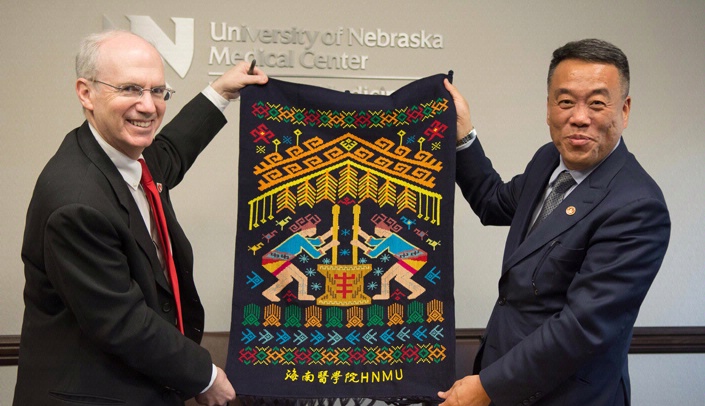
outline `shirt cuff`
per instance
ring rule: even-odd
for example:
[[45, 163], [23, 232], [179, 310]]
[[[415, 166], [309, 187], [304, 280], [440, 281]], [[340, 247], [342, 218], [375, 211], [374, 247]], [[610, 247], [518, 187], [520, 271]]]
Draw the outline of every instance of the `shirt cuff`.
[[206, 388], [203, 389], [200, 393], [202, 394], [209, 390], [213, 384], [216, 378], [217, 374], [217, 369], [215, 365], [216, 364], [212, 364], [212, 375], [209, 383]]
[[[222, 96], [209, 85], [201, 93], [207, 98], [222, 112], [224, 112], [225, 108], [229, 105], [230, 101]], [[235, 98], [239, 97], [239, 95]]]

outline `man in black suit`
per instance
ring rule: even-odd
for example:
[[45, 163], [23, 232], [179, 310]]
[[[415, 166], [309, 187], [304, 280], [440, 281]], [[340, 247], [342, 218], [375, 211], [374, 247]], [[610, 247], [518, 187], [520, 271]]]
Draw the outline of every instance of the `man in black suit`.
[[[607, 406], [630, 405], [630, 389], [627, 359], [634, 324], [641, 304], [662, 263], [670, 237], [669, 213], [661, 190], [628, 150], [621, 132], [627, 127], [631, 105], [628, 61], [623, 52], [608, 42], [589, 39], [569, 43], [554, 51], [548, 74], [547, 121], [553, 142], [540, 147], [523, 173], [504, 183], [484, 153], [472, 125], [467, 103], [452, 85], [446, 84], [458, 107], [457, 184], [484, 225], [509, 225], [496, 303], [487, 326], [475, 364], [475, 374], [460, 379], [447, 392], [439, 392], [443, 406], [472, 405], [578, 405]], [[545, 208], [556, 206], [544, 216]]]
[[[25, 269], [25, 310], [21, 339], [18, 374], [14, 405], [126, 404], [133, 405], [183, 405], [184, 399], [195, 397], [200, 404], [223, 405], [236, 396], [222, 369], [213, 365], [209, 352], [199, 346], [205, 317], [192, 277], [193, 259], [191, 247], [174, 214], [168, 192], [179, 183], [196, 158], [226, 122], [222, 111], [244, 85], [266, 83], [267, 76], [257, 68], [249, 76], [245, 62], [233, 67], [194, 98], [155, 138], [172, 91], [165, 86], [163, 61], [156, 49], [143, 39], [126, 31], [111, 31], [86, 37], [76, 60], [77, 78], [75, 89], [87, 120], [68, 134], [39, 177], [28, 211], [22, 253]], [[138, 159], [143, 158], [157, 185], [169, 234], [165, 244], [159, 240], [154, 217], [139, 180], [143, 171]], [[177, 304], [167, 271], [168, 260], [160, 249], [166, 245], [171, 249], [181, 301]], [[177, 323], [177, 307], [181, 308], [181, 323]]]

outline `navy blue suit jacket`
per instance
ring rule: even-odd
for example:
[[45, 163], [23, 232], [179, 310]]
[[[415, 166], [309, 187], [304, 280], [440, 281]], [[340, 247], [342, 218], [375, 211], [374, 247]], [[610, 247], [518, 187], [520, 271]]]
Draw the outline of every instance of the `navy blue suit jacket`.
[[179, 183], [196, 158], [226, 122], [225, 117], [205, 96], [199, 94], [165, 127], [143, 154], [155, 181], [163, 185], [161, 196], [169, 231], [180, 286], [185, 336], [175, 328], [175, 305], [172, 292], [162, 270], [148, 230], [124, 179], [92, 135], [87, 123], [69, 133], [39, 176], [27, 214], [22, 256], [25, 267], [25, 310], [20, 343], [18, 375], [14, 405], [86, 405], [93, 404], [164, 405], [183, 405], [183, 399], [199, 393], [209, 382], [212, 370], [210, 353], [199, 346], [204, 322], [204, 312], [194, 285], [192, 248], [176, 218], [168, 192]]
[[634, 324], [641, 304], [664, 258], [670, 235], [670, 219], [664, 198], [658, 186], [628, 151], [624, 141], [530, 234], [526, 235], [534, 212], [542, 197], [550, 176], [559, 163], [559, 153], [551, 142], [538, 150], [523, 173], [504, 183], [484, 153], [478, 138], [472, 146], [457, 153], [457, 182], [467, 200], [484, 225], [509, 225], [498, 289], [498, 298], [488, 323], [476, 364], [483, 385], [495, 405], [621, 405], [630, 403], [630, 393], [627, 357]]

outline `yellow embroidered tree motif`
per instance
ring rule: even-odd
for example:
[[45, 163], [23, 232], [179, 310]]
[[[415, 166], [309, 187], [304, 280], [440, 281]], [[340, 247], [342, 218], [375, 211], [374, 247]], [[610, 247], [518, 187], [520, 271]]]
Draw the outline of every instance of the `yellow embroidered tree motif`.
[[325, 200], [335, 203], [336, 199], [337, 181], [330, 172], [324, 173], [316, 179], [316, 203], [319, 203]]
[[306, 308], [305, 315], [306, 320], [304, 326], [307, 327], [322, 327], [322, 309], [315, 305], [313, 305]]
[[369, 171], [366, 171], [364, 175], [360, 179], [358, 183], [359, 190], [358, 193], [358, 202], [360, 203], [367, 199], [375, 201], [378, 194], [378, 178]]
[[429, 301], [427, 307], [427, 316], [428, 314], [427, 322], [431, 323], [432, 322], [440, 322], [444, 321], [443, 312], [443, 303], [436, 299]]
[[416, 198], [416, 194], [407, 187], [406, 186], [402, 192], [399, 195], [397, 199], [397, 214], [401, 212], [402, 210], [407, 209], [412, 211], [415, 211], [416, 204], [417, 202]]
[[402, 305], [397, 303], [395, 303], [388, 306], [388, 326], [399, 325], [404, 325], [404, 309]]
[[382, 185], [382, 186], [379, 190], [378, 198], [377, 202], [380, 208], [384, 206], [389, 205], [394, 206], [396, 202], [396, 190], [395, 185], [391, 183], [389, 179]]
[[[286, 209], [290, 210], [293, 213], [295, 213], [296, 202], [296, 198], [289, 188], [286, 188], [277, 195], [277, 204], [278, 208], [276, 212], [278, 213]], [[264, 217], [262, 222], [264, 223]]]
[[347, 309], [347, 316], [348, 322], [345, 326], [349, 328], [354, 327], [364, 327], [363, 318], [363, 309], [357, 306], [355, 306]]
[[316, 202], [316, 196], [315, 189], [308, 180], [298, 185], [297, 190], [297, 197], [298, 205], [301, 206], [307, 205], [312, 209]]
[[339, 174], [338, 189], [338, 197], [341, 198], [345, 197], [347, 195], [354, 199], [357, 197], [357, 186], [358, 184], [357, 179], [358, 171], [351, 167], [351, 165], [347, 165], [341, 170]]
[[281, 326], [281, 308], [277, 305], [271, 304], [265, 307], [263, 326], [274, 326], [278, 327]]

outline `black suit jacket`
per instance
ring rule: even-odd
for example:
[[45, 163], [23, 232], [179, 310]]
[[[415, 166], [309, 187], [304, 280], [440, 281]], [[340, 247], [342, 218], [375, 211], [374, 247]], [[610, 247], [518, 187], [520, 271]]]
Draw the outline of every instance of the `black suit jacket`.
[[476, 364], [483, 385], [495, 405], [629, 405], [630, 395], [627, 356], [633, 328], [641, 304], [664, 258], [670, 235], [670, 219], [664, 198], [659, 188], [628, 151], [624, 141], [530, 234], [526, 235], [535, 209], [540, 202], [550, 176], [559, 163], [559, 153], [552, 143], [539, 149], [523, 173], [506, 183], [502, 181], [476, 139], [470, 147], [458, 153], [457, 182], [474, 211], [485, 225], [510, 225], [498, 288], [498, 298], [487, 326]]
[[175, 303], [148, 231], [125, 181], [92, 135], [87, 123], [69, 133], [38, 179], [28, 211], [22, 252], [26, 281], [24, 293], [25, 308], [14, 405], [124, 404], [133, 405], [176, 405], [201, 391], [209, 382], [212, 370], [210, 354], [199, 345], [204, 323], [204, 312], [194, 285], [192, 248], [177, 221], [168, 192], [179, 183], [196, 158], [226, 122], [222, 113], [200, 93], [163, 129], [143, 155], [155, 180], [163, 185], [161, 196], [169, 230], [181, 293], [185, 337], [175, 327]]

